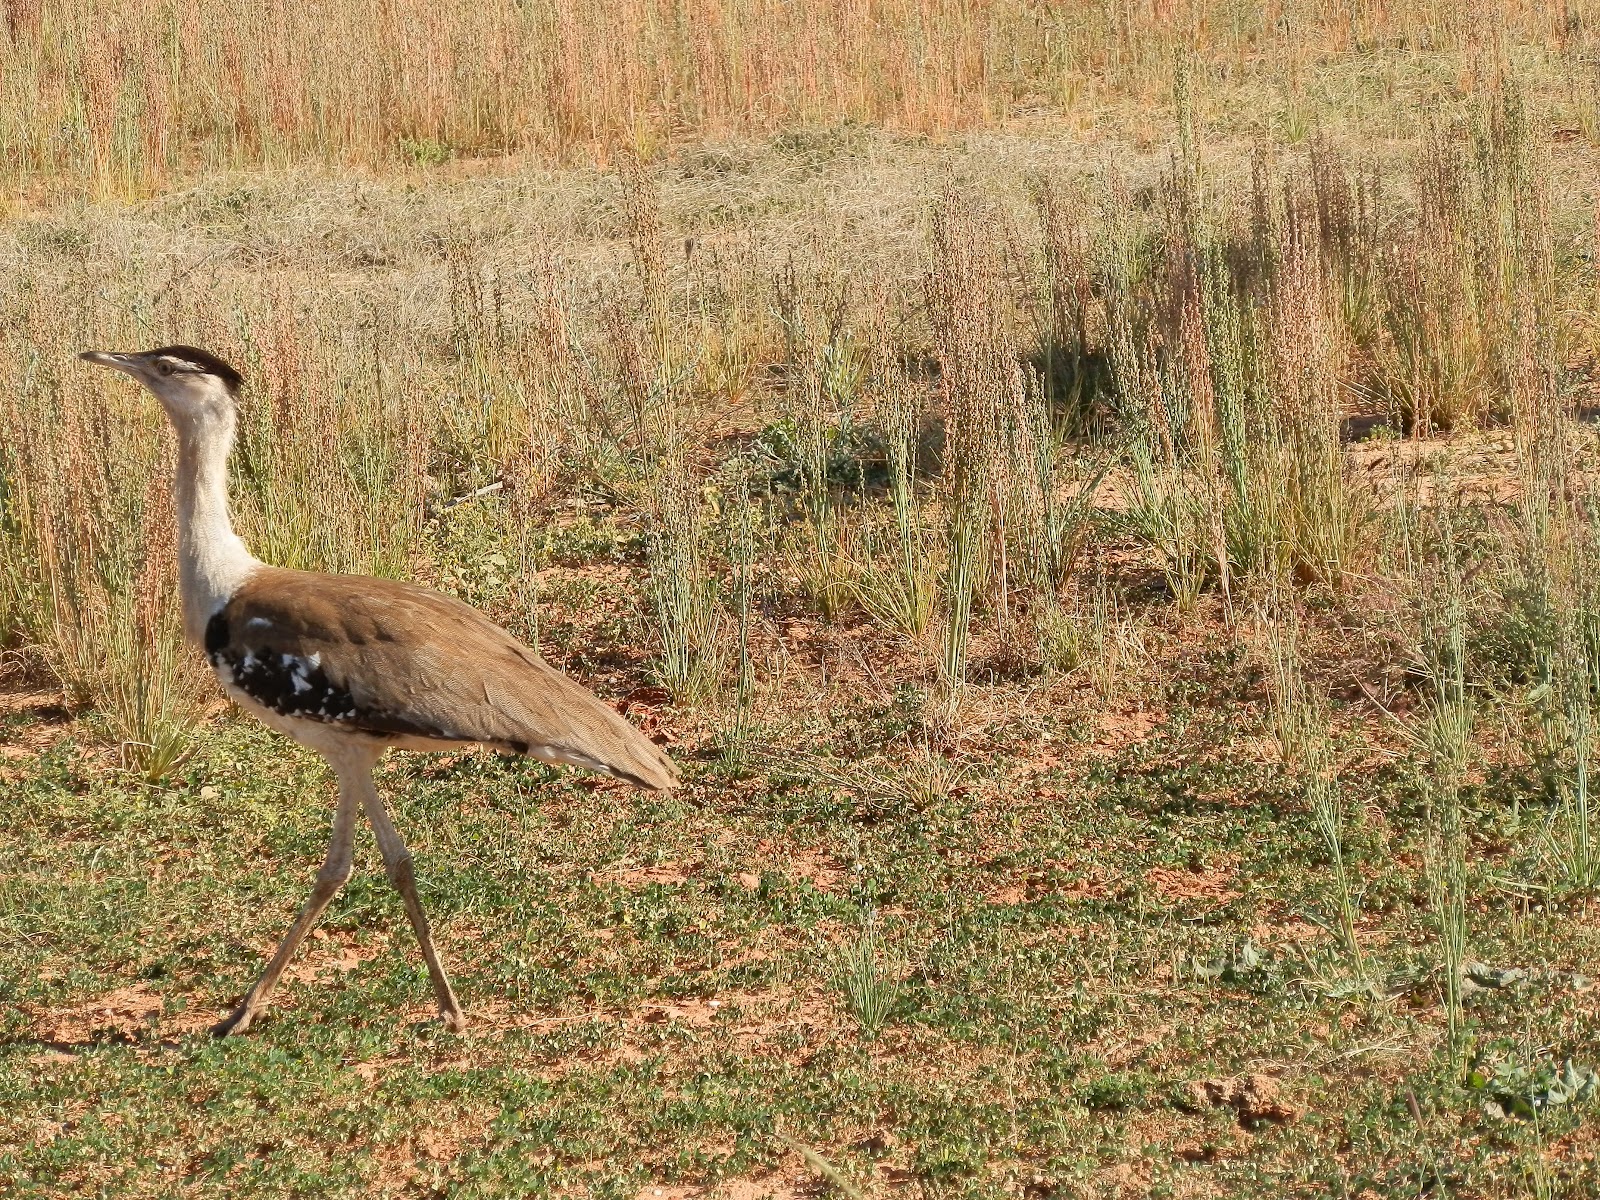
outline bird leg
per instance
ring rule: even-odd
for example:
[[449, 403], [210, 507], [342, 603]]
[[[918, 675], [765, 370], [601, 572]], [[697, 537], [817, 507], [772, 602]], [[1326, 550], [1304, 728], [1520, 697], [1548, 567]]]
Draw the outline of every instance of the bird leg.
[[330, 842], [325, 859], [317, 874], [312, 893], [258, 980], [230, 1016], [212, 1027], [212, 1033], [219, 1037], [244, 1032], [265, 1009], [281, 974], [301, 942], [352, 871], [353, 843], [360, 796], [359, 790], [341, 778], [340, 798], [333, 821]]
[[423, 955], [444, 1025], [453, 1032], [460, 1032], [465, 1026], [465, 1018], [434, 948], [429, 925], [417, 894], [411, 854], [393, 824], [369, 774], [362, 802], [374, 831], [389, 879], [400, 894]]

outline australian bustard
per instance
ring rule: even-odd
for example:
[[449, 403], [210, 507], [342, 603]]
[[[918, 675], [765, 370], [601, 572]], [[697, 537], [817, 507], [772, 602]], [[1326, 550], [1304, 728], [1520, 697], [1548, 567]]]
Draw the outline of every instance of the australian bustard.
[[444, 1024], [461, 1029], [463, 1014], [439, 960], [417, 895], [411, 857], [374, 786], [373, 770], [387, 747], [433, 751], [483, 744], [504, 752], [586, 767], [649, 789], [672, 789], [679, 780], [671, 760], [617, 713], [470, 606], [422, 587], [375, 578], [298, 571], [268, 566], [252, 556], [232, 528], [228, 510], [227, 463], [234, 437], [240, 373], [215, 355], [178, 344], [139, 353], [85, 352], [81, 359], [126, 373], [155, 394], [177, 433], [176, 503], [183, 626], [188, 639], [202, 646], [227, 695], [261, 721], [324, 756], [337, 776], [340, 791], [327, 854], [309, 898], [254, 986], [214, 1033], [241, 1033], [262, 1013], [287, 962], [350, 873], [358, 808], [371, 822], [388, 876], [400, 894], [427, 966]]

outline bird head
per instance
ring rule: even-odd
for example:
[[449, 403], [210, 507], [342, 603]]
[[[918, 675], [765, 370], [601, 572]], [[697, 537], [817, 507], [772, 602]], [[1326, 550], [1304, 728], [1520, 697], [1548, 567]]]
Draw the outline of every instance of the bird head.
[[88, 351], [78, 355], [81, 360], [117, 370], [134, 378], [156, 396], [175, 425], [182, 429], [192, 429], [231, 419], [242, 378], [236, 369], [210, 352], [192, 346], [172, 345], [141, 352], [124, 353], [118, 352]]

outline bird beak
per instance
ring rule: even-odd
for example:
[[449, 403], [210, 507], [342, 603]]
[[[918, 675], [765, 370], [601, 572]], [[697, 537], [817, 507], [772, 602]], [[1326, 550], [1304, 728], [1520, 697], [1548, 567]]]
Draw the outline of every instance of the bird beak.
[[144, 376], [143, 362], [140, 355], [97, 351], [87, 351], [79, 354], [80, 360], [98, 365], [109, 367], [129, 375], [138, 380], [142, 380]]

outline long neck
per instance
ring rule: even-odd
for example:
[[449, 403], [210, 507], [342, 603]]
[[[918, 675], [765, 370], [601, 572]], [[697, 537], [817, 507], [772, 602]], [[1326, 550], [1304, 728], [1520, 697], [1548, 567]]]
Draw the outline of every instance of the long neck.
[[175, 489], [180, 577], [185, 632], [191, 641], [203, 643], [207, 623], [258, 564], [233, 530], [228, 512], [227, 461], [233, 443], [234, 423], [231, 413], [178, 429], [178, 458]]

